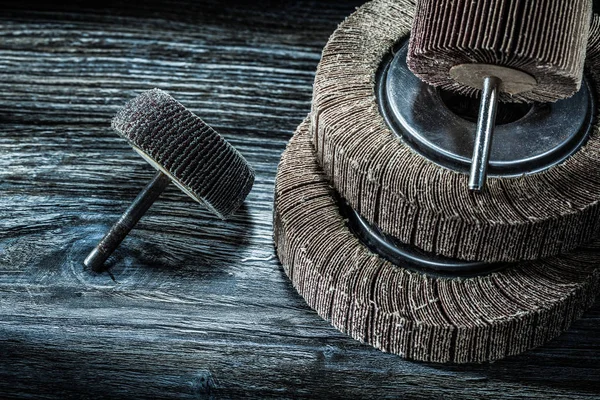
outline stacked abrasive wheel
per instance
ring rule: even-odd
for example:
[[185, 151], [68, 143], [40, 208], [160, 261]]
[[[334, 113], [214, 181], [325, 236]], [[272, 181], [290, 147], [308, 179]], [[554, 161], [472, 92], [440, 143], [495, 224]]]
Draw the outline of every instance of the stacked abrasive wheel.
[[[430, 2], [375, 0], [363, 6], [338, 28], [326, 46], [317, 72], [311, 116], [297, 130], [282, 158], [276, 180], [274, 221], [277, 253], [291, 281], [310, 306], [339, 329], [380, 349], [417, 360], [460, 363], [489, 361], [516, 354], [542, 344], [560, 334], [592, 304], [599, 287], [600, 231], [600, 139], [596, 122], [598, 89], [594, 81], [600, 42], [600, 25], [596, 17], [589, 30], [589, 1], [579, 1], [579, 6], [553, 8], [547, 15], [561, 15], [569, 21], [582, 21], [579, 34], [589, 35], [589, 40], [574, 40], [582, 46], [588, 44], [585, 79], [577, 78], [576, 67], [579, 50], [565, 51], [571, 62], [535, 51], [515, 65], [507, 54], [519, 48], [516, 44], [493, 48], [502, 41], [460, 41], [461, 48], [473, 49], [469, 63], [490, 64], [487, 54], [496, 54], [495, 64], [515, 70], [540, 60], [550, 72], [546, 75], [526, 71], [534, 78], [519, 96], [500, 89], [500, 98], [517, 102], [499, 104], [495, 137], [490, 154], [487, 190], [480, 193], [469, 191], [467, 183], [476, 126], [472, 113], [473, 99], [461, 95], [477, 93], [473, 90], [444, 91], [424, 83], [409, 71], [405, 56], [417, 48], [430, 49], [436, 46], [407, 45], [414, 16], [422, 14]], [[528, 4], [574, 4], [568, 0], [550, 1], [491, 0], [467, 4], [485, 4], [493, 21], [503, 21]], [[449, 39], [457, 26], [473, 31], [480, 14], [472, 12], [443, 26]], [[518, 104], [521, 100], [558, 99], [574, 85], [577, 94], [554, 103]], [[535, 32], [536, 44], [554, 32], [516, 27], [511, 31]], [[463, 2], [437, 1], [437, 15], [450, 9], [455, 17], [459, 14], [449, 6]], [[445, 49], [453, 46], [439, 35], [433, 42]], [[544, 77], [553, 74], [560, 77], [543, 87]], [[440, 71], [452, 69], [451, 54]], [[468, 63], [462, 58], [455, 65]]]

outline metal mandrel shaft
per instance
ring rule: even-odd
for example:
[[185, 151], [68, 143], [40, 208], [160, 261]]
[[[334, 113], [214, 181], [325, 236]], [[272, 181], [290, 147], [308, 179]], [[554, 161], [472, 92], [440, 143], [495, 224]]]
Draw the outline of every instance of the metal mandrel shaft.
[[120, 218], [113, 226], [96, 247], [88, 256], [83, 263], [94, 271], [100, 271], [105, 262], [116, 249], [131, 230], [151, 206], [155, 202], [171, 181], [167, 175], [159, 171], [148, 184], [139, 194], [133, 202]]
[[492, 145], [493, 135], [497, 112], [499, 87], [501, 83], [500, 79], [492, 76], [484, 79], [477, 127], [469, 181], [469, 190], [479, 192], [483, 191], [486, 183], [488, 166]]

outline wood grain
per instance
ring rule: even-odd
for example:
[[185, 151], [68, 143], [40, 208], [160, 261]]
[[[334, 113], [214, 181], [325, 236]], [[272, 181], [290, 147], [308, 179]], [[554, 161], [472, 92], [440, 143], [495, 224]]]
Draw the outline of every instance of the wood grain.
[[[279, 157], [295, 128], [309, 112], [314, 71], [323, 45], [338, 23], [356, 7], [356, 2], [302, 0], [294, 3], [222, 1], [148, 3], [142, 8], [114, 3], [98, 7], [69, 4], [36, 9], [25, 1], [3, 6], [0, 23], [0, 397], [16, 398], [147, 397], [196, 399], [258, 397], [287, 398], [317, 397], [428, 398], [592, 398], [600, 395], [600, 303], [563, 336], [540, 349], [496, 363], [471, 366], [443, 366], [407, 362], [354, 341], [336, 331], [309, 309], [287, 281], [274, 254], [271, 231], [273, 182]], [[242, 210], [226, 224], [171, 186], [118, 250], [109, 274], [92, 274], [81, 266], [85, 255], [153, 175], [153, 170], [110, 130], [110, 119], [119, 107], [138, 92], [156, 87], [166, 90], [231, 141], [257, 170], [256, 184]]]

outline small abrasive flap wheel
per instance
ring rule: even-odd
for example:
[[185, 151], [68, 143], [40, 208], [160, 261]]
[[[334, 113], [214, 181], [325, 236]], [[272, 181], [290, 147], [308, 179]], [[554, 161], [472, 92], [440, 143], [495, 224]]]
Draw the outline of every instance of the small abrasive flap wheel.
[[112, 121], [112, 126], [120, 136], [126, 139], [136, 152], [157, 169], [157, 173], [122, 216], [85, 260], [84, 264], [96, 271], [100, 270], [106, 261], [134, 226], [168, 185], [172, 182], [193, 199], [203, 204], [220, 218], [225, 219], [235, 212], [241, 205], [250, 191], [254, 181], [254, 171], [239, 152], [214, 130], [167, 93], [159, 89], [153, 89], [142, 93], [124, 106]]
[[[326, 46], [316, 74], [312, 112], [298, 129], [283, 155], [275, 182], [274, 235], [278, 255], [288, 276], [309, 305], [340, 330], [361, 341], [409, 359], [436, 362], [469, 363], [490, 361], [525, 352], [558, 336], [593, 303], [600, 286], [599, 204], [600, 198], [600, 139], [596, 120], [598, 91], [596, 71], [600, 65], [600, 22], [595, 15], [590, 25], [591, 6], [588, 2], [538, 1], [534, 13], [547, 19], [564, 13], [571, 38], [554, 34], [541, 19], [522, 18], [523, 26], [503, 27], [501, 21], [519, 24], [510, 15], [523, 15], [530, 2], [515, 1], [467, 2], [462, 6], [477, 9], [460, 17], [460, 9], [450, 8], [455, 2], [437, 1], [436, 18], [422, 17], [430, 21], [446, 21], [443, 29], [433, 29], [430, 34], [452, 36], [452, 28], [467, 36], [459, 45], [478, 56], [488, 50], [498, 58], [459, 58], [448, 51], [446, 77], [455, 81], [436, 86], [414, 74], [408, 65], [413, 18], [420, 7], [434, 7], [429, 1], [377, 0], [365, 4], [337, 28]], [[481, 109], [494, 109], [495, 140], [491, 144], [486, 191], [472, 191], [469, 186], [474, 147], [482, 127]], [[516, 40], [499, 51], [490, 35], [508, 32], [534, 32], [538, 41], [559, 40], [554, 54], [542, 54], [539, 63], [547, 63], [549, 73], [543, 76], [530, 68], [542, 50], [523, 55]], [[503, 68], [463, 67], [462, 75], [449, 72], [453, 65], [488, 64]], [[498, 78], [488, 92], [486, 108], [485, 82], [488, 77]], [[516, 48], [522, 58], [517, 64], [507, 63]], [[442, 37], [431, 40], [447, 50]], [[579, 43], [578, 51], [564, 43]], [[437, 17], [449, 9], [450, 17]], [[500, 77], [489, 72], [504, 71]]]
[[589, 0], [496, 0], [475, 2], [468, 0], [419, 0], [416, 6], [407, 60], [410, 70], [429, 85], [474, 96], [482, 87], [484, 76], [494, 76], [500, 79], [500, 96], [502, 101], [523, 101], [552, 102], [570, 97], [580, 90], [593, 2]]
[[[526, 101], [553, 102], [571, 97], [579, 91], [581, 86], [592, 7], [591, 0], [540, 0], [528, 2], [517, 0], [497, 0], [486, 3], [467, 0], [418, 0], [415, 13], [407, 59], [408, 66], [415, 75], [428, 84], [460, 94], [472, 95], [481, 89], [481, 103], [470, 174], [469, 189], [480, 192], [485, 186], [499, 99], [505, 101]], [[542, 154], [545, 147], [536, 142], [531, 144], [519, 143], [520, 147], [529, 144], [530, 158]], [[387, 104], [398, 103], [387, 91]], [[529, 132], [525, 134], [539, 141], [542, 135]], [[521, 168], [518, 172], [527, 173], [527, 169]], [[444, 147], [438, 150], [448, 150]]]

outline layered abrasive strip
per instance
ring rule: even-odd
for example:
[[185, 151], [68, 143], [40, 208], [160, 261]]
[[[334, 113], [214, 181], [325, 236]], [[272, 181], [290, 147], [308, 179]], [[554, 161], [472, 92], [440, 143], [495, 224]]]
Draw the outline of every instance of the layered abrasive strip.
[[160, 89], [154, 89], [143, 93], [125, 105], [118, 113], [112, 123], [113, 128], [123, 137], [145, 158], [155, 167], [165, 173], [185, 192], [197, 201], [205, 204], [221, 218], [226, 218], [239, 208], [250, 191], [254, 181], [254, 172], [240, 153], [213, 129], [168, 94]]
[[274, 215], [274, 234], [278, 256], [294, 286], [311, 307], [340, 330], [363, 342], [410, 359], [436, 362], [469, 363], [490, 361], [517, 354], [544, 343], [560, 334], [592, 304], [599, 288], [600, 270], [600, 240], [563, 256], [549, 258], [543, 261], [525, 262], [485, 276], [469, 278], [442, 278], [429, 276], [394, 265], [369, 251], [348, 228], [340, 212], [327, 176], [319, 165], [309, 132], [309, 124], [306, 120], [299, 128], [282, 157], [276, 179]]
[[[592, 8], [592, 0], [489, 0], [481, 1], [459, 0], [418, 0], [409, 50], [408, 61], [409, 68], [424, 81], [432, 85], [468, 95], [475, 95], [482, 83], [482, 75], [470, 82], [473, 75], [492, 73], [503, 80], [499, 90], [510, 92], [500, 94], [500, 101], [525, 101], [550, 102], [570, 97], [580, 89]], [[467, 68], [469, 74], [463, 77], [456, 75], [460, 68]]]
[[600, 71], [597, 67], [600, 63], [600, 15], [594, 13], [590, 26], [590, 30], [588, 43], [586, 57], [586, 69], [597, 81]]
[[[369, 222], [400, 241], [433, 253], [458, 259], [488, 262], [534, 260], [569, 251], [597, 237], [600, 231], [600, 135], [597, 120], [587, 144], [563, 163], [541, 173], [511, 178], [488, 178], [486, 193], [474, 194], [468, 190], [468, 175], [444, 168], [416, 153], [390, 130], [380, 112], [376, 95], [376, 75], [384, 59], [398, 43], [408, 39], [416, 3], [408, 0], [377, 0], [366, 4], [344, 21], [333, 34], [325, 48], [316, 74], [310, 128], [319, 163], [337, 191]], [[594, 78], [599, 65], [597, 56], [586, 60], [589, 77]], [[591, 29], [590, 45], [597, 46], [600, 29]], [[592, 78], [593, 95], [598, 98], [598, 87]], [[597, 47], [588, 51], [597, 55]]]

